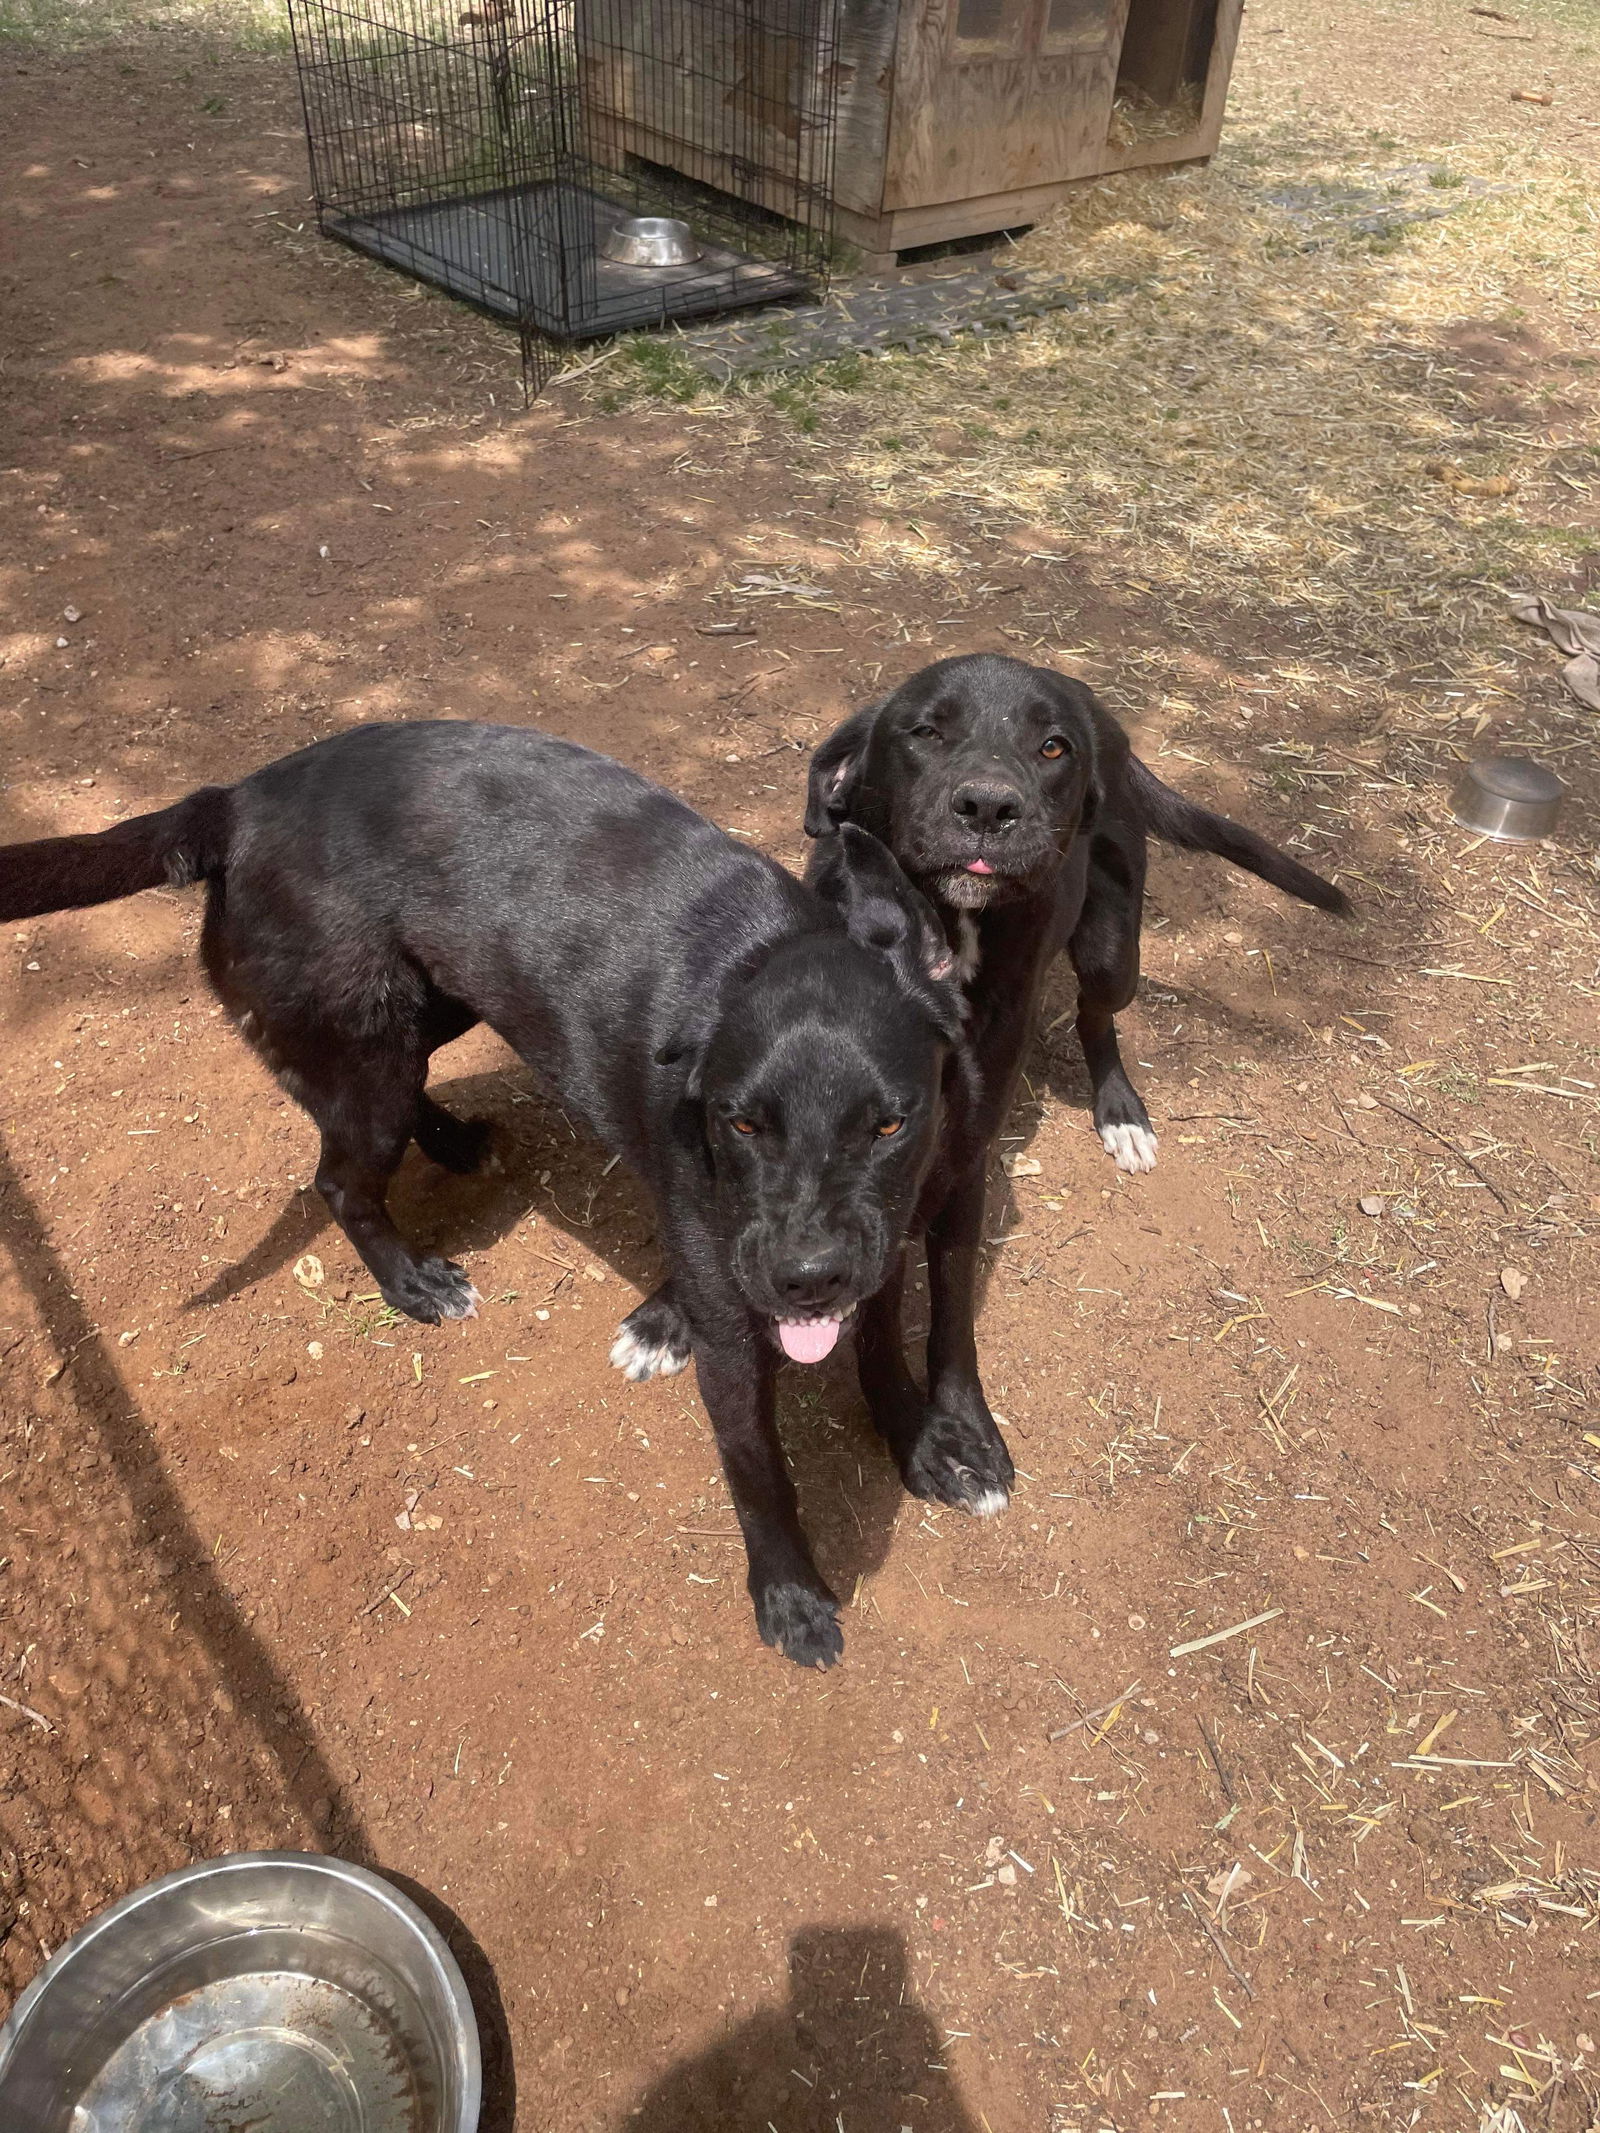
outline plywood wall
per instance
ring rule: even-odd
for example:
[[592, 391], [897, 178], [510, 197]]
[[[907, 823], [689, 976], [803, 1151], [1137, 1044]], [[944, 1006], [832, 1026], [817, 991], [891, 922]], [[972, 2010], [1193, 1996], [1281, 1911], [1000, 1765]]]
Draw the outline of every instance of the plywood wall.
[[986, 44], [960, 37], [960, 0], [916, 0], [903, 12], [885, 194], [889, 209], [1017, 191], [1092, 173], [1101, 167], [1115, 92], [1126, 0], [1028, 0], [1016, 9], [1011, 50], [1003, 39]]

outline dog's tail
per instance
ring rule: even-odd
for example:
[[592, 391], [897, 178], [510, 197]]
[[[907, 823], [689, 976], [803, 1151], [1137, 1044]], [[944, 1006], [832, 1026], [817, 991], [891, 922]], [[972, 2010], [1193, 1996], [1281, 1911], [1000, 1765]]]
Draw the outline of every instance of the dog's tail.
[[227, 860], [232, 818], [232, 792], [228, 787], [204, 787], [166, 809], [118, 823], [102, 831], [0, 847], [0, 922], [115, 900], [158, 885], [180, 886], [221, 873]]
[[1256, 875], [1284, 893], [1329, 912], [1348, 916], [1352, 907], [1344, 892], [1245, 826], [1193, 803], [1162, 782], [1138, 757], [1129, 759], [1130, 780], [1145, 828], [1161, 840], [1190, 850], [1211, 852]]

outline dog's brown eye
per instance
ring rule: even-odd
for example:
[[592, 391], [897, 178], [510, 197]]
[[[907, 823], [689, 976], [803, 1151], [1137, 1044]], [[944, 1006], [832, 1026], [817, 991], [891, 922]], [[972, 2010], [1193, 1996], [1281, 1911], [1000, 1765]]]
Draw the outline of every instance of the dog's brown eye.
[[924, 723], [910, 729], [912, 737], [925, 739], [937, 737], [937, 728], [930, 724]]
[[752, 1121], [742, 1118], [736, 1118], [731, 1121], [734, 1131], [744, 1136], [754, 1135], [757, 1130], [756, 1126]]
[[884, 1138], [892, 1137], [900, 1132], [905, 1122], [902, 1118], [891, 1118], [879, 1122], [875, 1129], [878, 1136]]
[[1052, 736], [1043, 743], [1040, 752], [1043, 757], [1052, 760], [1060, 758], [1067, 752], [1068, 744], [1062, 737]]

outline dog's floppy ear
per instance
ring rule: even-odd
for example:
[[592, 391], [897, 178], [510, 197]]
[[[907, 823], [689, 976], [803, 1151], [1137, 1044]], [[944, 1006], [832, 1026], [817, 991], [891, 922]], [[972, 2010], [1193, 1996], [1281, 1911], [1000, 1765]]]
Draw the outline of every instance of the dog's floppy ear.
[[849, 817], [853, 789], [881, 704], [874, 704], [854, 714], [816, 748], [811, 761], [804, 829], [808, 836], [819, 837]]
[[716, 1027], [717, 1004], [716, 1000], [703, 1000], [685, 1015], [667, 1042], [654, 1052], [654, 1061], [658, 1067], [684, 1071], [683, 1095], [691, 1101], [697, 1100], [701, 1092], [705, 1057]]
[[859, 945], [885, 955], [905, 991], [916, 998], [951, 1042], [958, 1041], [965, 1015], [965, 997], [954, 975], [955, 959], [931, 902], [912, 884], [884, 843], [858, 825], [845, 821], [823, 839], [809, 881], [815, 892], [840, 910], [850, 937]]
[[1105, 803], [1108, 782], [1121, 782], [1128, 753], [1128, 741], [1121, 727], [1085, 682], [1044, 669], [1072, 709], [1070, 722], [1075, 748], [1086, 757], [1087, 775], [1078, 826], [1079, 835], [1088, 830]]

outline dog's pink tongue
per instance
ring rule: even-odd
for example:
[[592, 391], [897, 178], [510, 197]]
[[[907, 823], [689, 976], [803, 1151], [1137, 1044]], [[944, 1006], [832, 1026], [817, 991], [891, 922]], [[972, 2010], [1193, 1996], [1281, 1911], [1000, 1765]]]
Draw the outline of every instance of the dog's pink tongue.
[[807, 1364], [819, 1362], [829, 1354], [836, 1344], [841, 1328], [839, 1318], [807, 1321], [777, 1321], [777, 1331], [784, 1353], [794, 1361]]
[[968, 873], [980, 875], [990, 875], [994, 871], [991, 865], [981, 858], [970, 863], [967, 868]]

